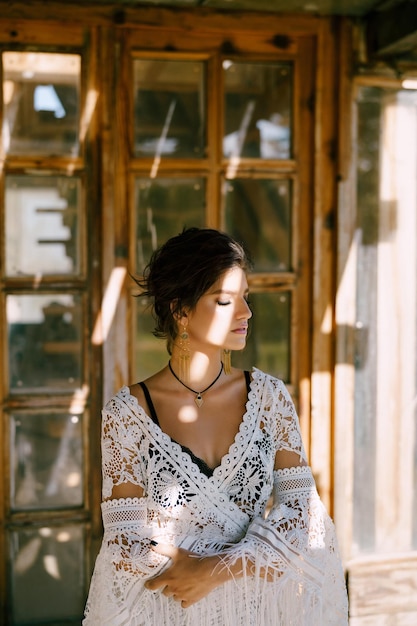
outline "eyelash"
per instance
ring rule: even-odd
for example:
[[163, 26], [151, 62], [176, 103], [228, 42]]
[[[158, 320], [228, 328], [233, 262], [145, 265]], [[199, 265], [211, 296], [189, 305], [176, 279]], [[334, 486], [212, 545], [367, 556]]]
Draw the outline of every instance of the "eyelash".
[[[231, 304], [231, 301], [223, 302], [221, 301], [217, 301], [217, 304], [220, 306], [226, 306]], [[251, 302], [249, 298], [245, 298], [247, 305], [250, 306], [251, 304]]]

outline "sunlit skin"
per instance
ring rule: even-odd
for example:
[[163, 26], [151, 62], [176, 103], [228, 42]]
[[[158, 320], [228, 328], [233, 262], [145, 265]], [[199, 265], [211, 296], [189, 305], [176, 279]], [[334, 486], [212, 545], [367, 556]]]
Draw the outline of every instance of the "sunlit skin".
[[[199, 409], [194, 401], [196, 395], [178, 382], [167, 367], [146, 380], [157, 414], [161, 429], [173, 439], [192, 450], [195, 455], [202, 459], [212, 468], [217, 467], [234, 441], [245, 412], [247, 393], [245, 378], [240, 370], [233, 368], [230, 375], [222, 374], [213, 386], [203, 396], [203, 404]], [[186, 384], [195, 391], [202, 391], [218, 376], [221, 366], [221, 352], [223, 348], [235, 351], [245, 348], [249, 321], [252, 315], [248, 302], [248, 285], [245, 272], [240, 267], [234, 267], [224, 273], [216, 283], [199, 300], [193, 311], [183, 311], [177, 322], [180, 331], [184, 325], [189, 336], [190, 360], [190, 375]], [[155, 537], [156, 545], [150, 545], [153, 550], [170, 558], [170, 565], [165, 571], [146, 582], [144, 586], [153, 591], [160, 590], [165, 596], [171, 596], [185, 608], [200, 600], [216, 587], [230, 579], [242, 576], [242, 565], [239, 561], [231, 568], [221, 568], [221, 555], [201, 557], [182, 549], [168, 545], [162, 536]], [[113, 488], [112, 498], [140, 497], [144, 495], [142, 488], [128, 483]], [[299, 458], [293, 453], [281, 453], [277, 455], [276, 468], [299, 464]], [[131, 386], [131, 392], [146, 410], [147, 405], [141, 388], [138, 384]], [[176, 342], [172, 349], [171, 364], [175, 374], [180, 371], [178, 362], [179, 348]]]
[[[248, 285], [246, 276], [242, 268], [236, 267], [225, 272], [207, 293], [200, 298], [194, 311], [189, 312], [181, 318], [180, 322], [186, 325], [190, 340], [190, 348], [193, 359], [191, 366], [191, 372], [190, 383], [202, 386], [206, 381], [209, 385], [211, 373], [216, 373], [216, 362], [220, 364], [220, 350], [224, 348], [232, 350], [241, 350], [245, 347], [248, 327], [248, 321], [252, 315], [248, 303]], [[173, 354], [173, 359], [177, 356], [178, 349], [176, 345]]]

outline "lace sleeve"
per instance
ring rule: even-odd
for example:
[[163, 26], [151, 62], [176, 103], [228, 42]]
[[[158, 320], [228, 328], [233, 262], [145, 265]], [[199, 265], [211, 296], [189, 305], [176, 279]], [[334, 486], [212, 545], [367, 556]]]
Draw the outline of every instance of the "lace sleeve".
[[274, 471], [274, 498], [273, 505], [267, 517], [254, 519], [242, 541], [229, 549], [224, 561], [227, 566], [241, 559], [245, 575], [258, 579], [259, 593], [277, 603], [277, 623], [293, 624], [303, 626], [343, 626], [348, 624], [347, 597], [342, 567], [338, 552], [334, 526], [318, 495], [310, 468], [306, 465]]
[[133, 574], [148, 577], [156, 572], [154, 571], [169, 560], [150, 549], [150, 541], [155, 533], [148, 523], [146, 498], [122, 498], [107, 501], [102, 503], [103, 524], [105, 533], [104, 537], [105, 545], [111, 555], [110, 561], [115, 569], [125, 575]]
[[117, 396], [107, 403], [102, 412], [102, 436], [101, 440], [102, 454], [102, 491], [103, 499], [110, 498], [114, 486], [129, 482], [144, 487], [142, 462], [146, 455], [141, 452], [144, 441], [143, 434], [138, 427], [137, 420], [127, 409]]
[[95, 566], [85, 611], [83, 626], [126, 624], [131, 622], [123, 621], [143, 599], [144, 589], [143, 584], [145, 580], [163, 569], [168, 561], [167, 557], [161, 555], [150, 549], [150, 540], [153, 535], [152, 525], [148, 524], [147, 498], [121, 498], [102, 502], [102, 510], [104, 533], [100, 554]]
[[307, 464], [296, 412], [291, 398], [283, 383], [274, 379], [265, 402], [264, 413], [270, 421], [270, 430], [278, 459], [281, 451], [295, 453], [300, 465], [274, 470], [273, 503], [267, 515], [253, 518], [242, 541], [228, 549], [224, 561], [227, 567], [241, 559], [244, 578], [250, 577], [254, 579], [265, 602], [277, 602], [276, 622], [300, 626], [343, 626], [348, 623], [347, 597], [343, 571], [338, 551], [334, 525], [319, 497], [311, 470]]
[[272, 379], [272, 388], [270, 392], [272, 396], [271, 400], [266, 406], [266, 410], [272, 414], [273, 423], [272, 427], [276, 453], [281, 450], [297, 454], [299, 461], [306, 463], [307, 459], [302, 440], [299, 425], [299, 421], [293, 401], [286, 387], [280, 380]]

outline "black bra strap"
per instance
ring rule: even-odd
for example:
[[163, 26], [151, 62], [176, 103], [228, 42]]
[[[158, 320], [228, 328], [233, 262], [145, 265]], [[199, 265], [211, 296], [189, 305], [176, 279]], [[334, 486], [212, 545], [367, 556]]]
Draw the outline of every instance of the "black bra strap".
[[246, 381], [247, 393], [251, 392], [250, 391], [250, 389], [251, 379], [250, 372], [245, 370], [244, 372]]
[[146, 401], [148, 405], [152, 419], [159, 427], [159, 421], [148, 389], [144, 382], [138, 382], [141, 387], [144, 393]]

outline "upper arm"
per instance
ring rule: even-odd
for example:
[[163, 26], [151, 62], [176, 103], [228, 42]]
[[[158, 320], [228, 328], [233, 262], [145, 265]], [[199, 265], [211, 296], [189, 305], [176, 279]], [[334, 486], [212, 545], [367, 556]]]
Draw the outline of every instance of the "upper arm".
[[143, 493], [144, 470], [142, 460], [144, 456], [142, 448], [146, 445], [146, 437], [137, 415], [116, 398], [106, 405], [102, 413], [102, 438], [101, 442], [102, 454], [102, 485], [103, 499], [130, 497], [141, 497]]
[[140, 498], [144, 496], [144, 489], [140, 485], [136, 485], [132, 483], [129, 482], [113, 486], [111, 494], [107, 499], [134, 498]]
[[281, 381], [277, 391], [275, 410], [275, 448], [276, 452], [274, 470], [307, 465], [307, 459], [302, 440], [298, 416], [292, 399], [287, 389]]
[[293, 467], [302, 466], [306, 466], [307, 462], [302, 458], [301, 458], [299, 453], [292, 451], [281, 449], [276, 453], [275, 460], [274, 470], [283, 469]]

